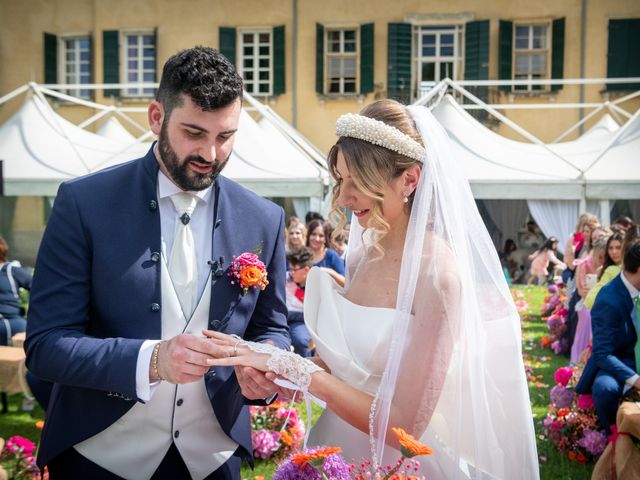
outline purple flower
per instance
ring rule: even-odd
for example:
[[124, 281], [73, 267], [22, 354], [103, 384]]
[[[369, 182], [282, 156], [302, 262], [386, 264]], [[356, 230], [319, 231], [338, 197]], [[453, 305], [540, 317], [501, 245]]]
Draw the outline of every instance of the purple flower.
[[583, 438], [578, 441], [578, 445], [585, 449], [587, 452], [593, 456], [597, 456], [601, 454], [604, 450], [607, 444], [607, 437], [603, 433], [599, 431], [595, 431], [585, 428], [583, 431]]
[[549, 416], [548, 416], [544, 419], [543, 423], [544, 427], [548, 427], [552, 424], [554, 420], [553, 417]]
[[558, 286], [553, 284], [552, 284], [550, 285], [549, 285], [547, 290], [548, 290], [549, 293], [554, 294], [558, 292]]
[[306, 464], [302, 469], [297, 465], [292, 463], [290, 459], [288, 459], [281, 463], [271, 479], [274, 480], [321, 480], [322, 478], [321, 474], [314, 468], [310, 464]]
[[252, 434], [252, 448], [256, 457], [264, 459], [269, 459], [280, 447], [279, 439], [280, 435], [279, 432], [272, 432], [266, 429], [262, 429]]
[[569, 408], [572, 404], [575, 396], [574, 392], [561, 385], [557, 385], [551, 390], [550, 395], [551, 401], [555, 406], [557, 408]]
[[323, 472], [327, 478], [334, 480], [350, 480], [351, 478], [349, 467], [342, 456], [338, 454], [333, 454], [328, 456], [325, 460], [323, 467]]

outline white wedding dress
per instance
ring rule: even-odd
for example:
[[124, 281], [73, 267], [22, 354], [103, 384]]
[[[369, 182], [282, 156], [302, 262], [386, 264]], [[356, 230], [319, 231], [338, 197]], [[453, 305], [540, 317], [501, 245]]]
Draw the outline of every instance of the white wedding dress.
[[[367, 307], [352, 303], [341, 294], [340, 289], [330, 276], [318, 268], [313, 268], [308, 275], [305, 291], [304, 312], [305, 322], [316, 347], [316, 353], [325, 363], [335, 377], [364, 392], [375, 395], [382, 376], [390, 347], [393, 322], [395, 317], [395, 309]], [[310, 447], [323, 445], [340, 447], [346, 462], [359, 462], [372, 459], [369, 436], [345, 422], [330, 409], [326, 409], [311, 430], [308, 443]], [[421, 440], [436, 451], [436, 455], [418, 458], [421, 465], [421, 473], [431, 479], [446, 479], [442, 465], [447, 456], [426, 431]], [[387, 446], [380, 466], [394, 465], [400, 457], [400, 451]]]

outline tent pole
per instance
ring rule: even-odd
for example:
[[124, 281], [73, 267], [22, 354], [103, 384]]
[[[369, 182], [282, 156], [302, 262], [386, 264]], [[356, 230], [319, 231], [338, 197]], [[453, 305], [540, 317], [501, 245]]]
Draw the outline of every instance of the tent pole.
[[[575, 124], [558, 137], [550, 143], [557, 143], [580, 126], [581, 132], [583, 124], [586, 122], [605, 107], [602, 105], [595, 109], [586, 116], [582, 118], [579, 122]], [[581, 116], [584, 115], [582, 111]]]
[[31, 85], [32, 84], [26, 84], [22, 86], [5, 95], [1, 97], [0, 98], [0, 105], [1, 105], [11, 99], [23, 93], [29, 89]]
[[540, 146], [549, 152], [554, 156], [558, 158], [581, 174], [584, 172], [582, 170], [574, 165], [569, 161], [548, 147], [549, 146], [505, 116], [489, 106], [477, 97], [469, 92], [464, 88], [453, 82], [449, 84], [456, 90], [457, 90], [474, 102], [484, 107], [486, 111], [487, 111], [522, 135], [533, 143]]

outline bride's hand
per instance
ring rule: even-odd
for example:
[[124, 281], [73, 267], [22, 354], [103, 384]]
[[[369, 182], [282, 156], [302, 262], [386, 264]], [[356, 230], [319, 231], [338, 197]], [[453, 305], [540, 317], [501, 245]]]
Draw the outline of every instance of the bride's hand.
[[222, 351], [226, 352], [230, 356], [213, 358], [208, 359], [207, 363], [212, 366], [245, 366], [252, 367], [263, 372], [268, 372], [269, 370], [266, 363], [270, 356], [268, 354], [255, 352], [243, 344], [243, 340], [237, 337], [214, 331], [207, 330], [203, 330], [203, 334], [217, 345], [222, 347]]

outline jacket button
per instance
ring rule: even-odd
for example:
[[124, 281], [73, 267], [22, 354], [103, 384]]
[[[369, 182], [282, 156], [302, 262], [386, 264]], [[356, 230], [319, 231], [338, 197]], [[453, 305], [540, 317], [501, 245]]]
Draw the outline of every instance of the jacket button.
[[150, 306], [151, 311], [156, 312], [160, 310], [160, 305], [157, 303], [152, 303]]
[[174, 438], [176, 438], [176, 440], [179, 436], [180, 433], [177, 429], [174, 433]]
[[157, 210], [158, 206], [157, 201], [155, 200], [151, 200], [149, 203], [149, 208], [152, 212], [153, 211]]
[[160, 259], [160, 253], [158, 252], [152, 252], [150, 257], [153, 262], [158, 262]]
[[177, 406], [181, 406], [183, 403], [183, 399], [178, 399], [176, 403], [177, 403]]
[[221, 323], [221, 321], [219, 320], [213, 320], [211, 324], [212, 328], [216, 330], [220, 327]]

